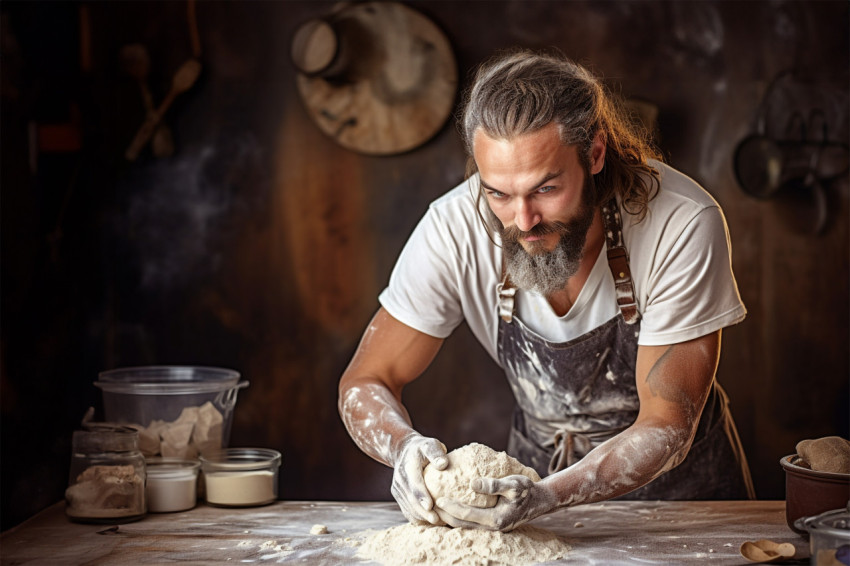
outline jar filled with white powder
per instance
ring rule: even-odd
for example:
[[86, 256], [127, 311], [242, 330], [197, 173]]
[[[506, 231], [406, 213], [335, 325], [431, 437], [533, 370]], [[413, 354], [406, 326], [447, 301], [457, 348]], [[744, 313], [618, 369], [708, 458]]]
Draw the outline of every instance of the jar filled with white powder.
[[196, 460], [162, 457], [147, 459], [147, 483], [146, 487], [147, 507], [149, 512], [160, 513], [183, 511], [195, 507], [197, 500], [197, 482], [200, 462]]
[[215, 506], [232, 507], [245, 507], [265, 505], [274, 502], [278, 495], [278, 474], [281, 463], [281, 453], [272, 449], [254, 448], [230, 448], [203, 454], [200, 458], [203, 475], [207, 503]]

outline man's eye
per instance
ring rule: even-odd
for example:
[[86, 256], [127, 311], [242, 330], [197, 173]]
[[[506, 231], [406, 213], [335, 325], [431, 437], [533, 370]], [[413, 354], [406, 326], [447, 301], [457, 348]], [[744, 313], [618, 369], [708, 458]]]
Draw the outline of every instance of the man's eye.
[[543, 194], [547, 193], [555, 189], [555, 187], [551, 186], [544, 186], [546, 187], [542, 187], [537, 190], [538, 193]]
[[490, 189], [491, 190], [487, 190], [487, 194], [491, 197], [496, 199], [500, 199], [505, 197], [505, 194], [499, 191]]

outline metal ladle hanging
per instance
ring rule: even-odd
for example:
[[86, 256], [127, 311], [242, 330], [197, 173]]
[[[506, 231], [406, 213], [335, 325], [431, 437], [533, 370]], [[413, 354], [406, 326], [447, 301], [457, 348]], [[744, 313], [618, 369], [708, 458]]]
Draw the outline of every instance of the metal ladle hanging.
[[[801, 123], [801, 139], [798, 148], [810, 147], [808, 133], [812, 130], [817, 118], [821, 119], [821, 138], [811, 151], [807, 162], [801, 170], [790, 167], [791, 171], [785, 181], [781, 184], [776, 203], [780, 205], [779, 211], [787, 223], [793, 227], [797, 232], [819, 234], [825, 228], [828, 216], [828, 209], [826, 193], [820, 178], [819, 171], [824, 148], [828, 143], [827, 123], [824, 113], [819, 110], [814, 110], [810, 113], [809, 124]], [[800, 115], [796, 112], [789, 124], [789, 130], [793, 124], [794, 117]]]
[[735, 175], [741, 188], [749, 195], [761, 199], [770, 197], [780, 188], [784, 158], [782, 150], [777, 142], [767, 135], [766, 116], [769, 99], [777, 84], [784, 75], [784, 73], [774, 78], [768, 87], [764, 96], [759, 104], [757, 111], [756, 131], [742, 140], [737, 146], [733, 158]]
[[783, 154], [778, 144], [771, 138], [764, 134], [763, 116], [759, 118], [758, 132], [745, 138], [736, 149], [734, 157], [734, 170], [740, 186], [749, 195], [761, 199], [770, 197], [780, 188], [783, 164]]

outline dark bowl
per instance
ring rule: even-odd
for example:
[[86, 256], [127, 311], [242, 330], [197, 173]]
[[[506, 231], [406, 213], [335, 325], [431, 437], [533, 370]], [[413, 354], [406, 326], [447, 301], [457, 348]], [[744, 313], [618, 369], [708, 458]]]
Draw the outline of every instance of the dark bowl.
[[797, 465], [798, 456], [794, 454], [781, 458], [780, 463], [786, 473], [786, 521], [789, 527], [799, 534], [808, 535], [807, 531], [799, 529], [794, 523], [799, 518], [815, 516], [825, 512], [846, 507], [850, 498], [850, 474], [845, 474], [816, 471]]

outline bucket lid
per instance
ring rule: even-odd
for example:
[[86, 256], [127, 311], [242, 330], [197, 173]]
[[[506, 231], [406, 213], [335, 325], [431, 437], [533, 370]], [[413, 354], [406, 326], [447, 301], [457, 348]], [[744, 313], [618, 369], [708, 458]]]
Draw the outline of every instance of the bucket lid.
[[247, 382], [239, 383], [240, 373], [232, 369], [198, 366], [139, 366], [104, 371], [99, 374], [99, 380], [93, 384], [106, 392], [133, 394], [168, 394], [217, 392], [248, 384]]

